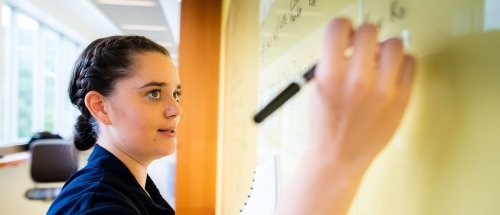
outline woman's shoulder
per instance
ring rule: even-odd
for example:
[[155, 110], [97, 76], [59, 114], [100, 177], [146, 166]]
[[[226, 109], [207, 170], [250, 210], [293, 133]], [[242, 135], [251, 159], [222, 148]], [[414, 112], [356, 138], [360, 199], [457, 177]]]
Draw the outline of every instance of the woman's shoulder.
[[114, 177], [109, 175], [109, 173], [102, 169], [90, 168], [84, 168], [76, 173], [68, 179], [61, 192], [53, 202], [47, 214], [59, 214], [62, 212], [66, 214], [76, 214], [85, 210], [86, 214], [90, 210], [96, 210], [91, 214], [99, 214], [101, 211], [103, 215], [111, 211], [115, 212], [118, 211], [124, 212], [119, 214], [127, 214], [126, 212], [138, 212], [131, 206], [134, 205], [132, 201], [129, 197], [129, 192], [126, 186], [118, 181], [113, 179]]

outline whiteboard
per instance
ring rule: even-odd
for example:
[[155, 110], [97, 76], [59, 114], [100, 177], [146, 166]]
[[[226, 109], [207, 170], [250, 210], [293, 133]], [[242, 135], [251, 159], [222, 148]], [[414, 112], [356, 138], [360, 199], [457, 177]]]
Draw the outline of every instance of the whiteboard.
[[[390, 36], [402, 37], [405, 48], [417, 58], [418, 68], [412, 97], [403, 121], [391, 142], [376, 160], [367, 173], [351, 210], [351, 214], [499, 214], [500, 207], [493, 199], [500, 199], [500, 172], [494, 164], [500, 162], [500, 108], [500, 0], [422, 0], [418, 1], [406, 0], [262, 0], [260, 8], [260, 66], [257, 110], [265, 105], [289, 83], [301, 75], [316, 61], [323, 36], [325, 24], [334, 16], [349, 16], [357, 26], [366, 20], [379, 25], [380, 40]], [[280, 155], [280, 172], [281, 186], [285, 188], [295, 171], [308, 142], [308, 96], [310, 91], [307, 87], [259, 126], [257, 137], [257, 161], [263, 161], [274, 155]]]

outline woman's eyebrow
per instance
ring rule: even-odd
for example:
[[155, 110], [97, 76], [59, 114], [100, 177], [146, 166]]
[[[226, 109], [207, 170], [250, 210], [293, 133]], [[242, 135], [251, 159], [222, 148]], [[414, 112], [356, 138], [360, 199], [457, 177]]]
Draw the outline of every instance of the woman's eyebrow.
[[162, 87], [166, 86], [167, 84], [164, 82], [150, 82], [138, 88], [140, 89], [151, 86]]

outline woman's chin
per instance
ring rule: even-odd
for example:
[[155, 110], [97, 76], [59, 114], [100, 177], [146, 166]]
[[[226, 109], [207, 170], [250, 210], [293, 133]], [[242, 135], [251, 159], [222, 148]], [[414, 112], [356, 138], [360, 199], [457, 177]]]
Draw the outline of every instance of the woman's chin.
[[176, 141], [170, 142], [170, 141], [167, 143], [159, 150], [162, 157], [174, 154], [176, 151]]

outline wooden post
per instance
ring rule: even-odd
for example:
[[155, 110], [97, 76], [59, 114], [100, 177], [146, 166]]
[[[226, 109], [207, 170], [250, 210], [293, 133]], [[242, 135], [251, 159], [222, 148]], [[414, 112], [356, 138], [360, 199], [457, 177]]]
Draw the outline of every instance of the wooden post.
[[216, 208], [217, 144], [220, 62], [221, 50], [220, 44], [221, 36], [222, 0], [201, 1], [197, 0], [182, 0], [181, 5], [180, 44], [179, 49], [179, 72], [183, 94], [181, 100], [183, 111], [180, 124], [177, 157], [176, 190], [176, 213], [194, 215], [200, 214], [207, 215], [215, 214]]

